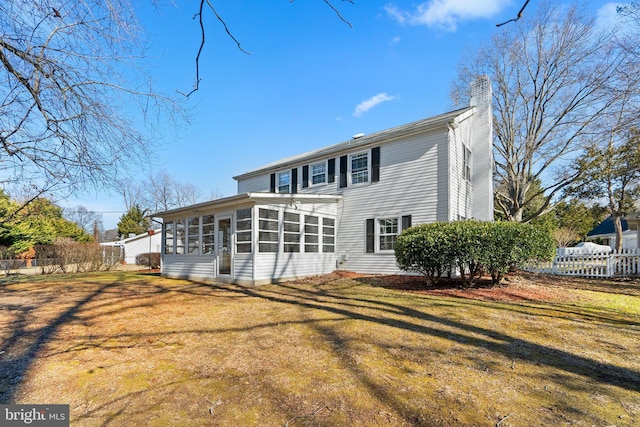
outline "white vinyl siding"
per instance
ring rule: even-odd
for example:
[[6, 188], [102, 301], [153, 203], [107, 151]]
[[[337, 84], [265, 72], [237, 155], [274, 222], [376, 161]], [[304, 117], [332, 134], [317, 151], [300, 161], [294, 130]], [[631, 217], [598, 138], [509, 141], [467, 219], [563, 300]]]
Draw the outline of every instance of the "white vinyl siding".
[[343, 198], [338, 207], [339, 215], [336, 234], [336, 253], [340, 269], [366, 273], [396, 274], [401, 273], [397, 266], [393, 251], [366, 253], [365, 222], [367, 218], [399, 218], [403, 215], [411, 215], [413, 225], [441, 220], [449, 220], [449, 154], [447, 129], [444, 127], [433, 131], [404, 138], [380, 146], [380, 180], [374, 185], [353, 186], [343, 189]]

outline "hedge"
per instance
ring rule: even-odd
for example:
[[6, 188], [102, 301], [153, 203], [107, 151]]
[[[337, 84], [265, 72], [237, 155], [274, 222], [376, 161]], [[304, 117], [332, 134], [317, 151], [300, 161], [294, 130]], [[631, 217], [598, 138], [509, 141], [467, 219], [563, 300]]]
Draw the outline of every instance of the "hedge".
[[404, 271], [421, 273], [428, 281], [434, 283], [446, 273], [458, 272], [465, 287], [473, 283], [484, 274], [490, 274], [494, 285], [499, 284], [505, 273], [512, 268], [521, 266], [525, 261], [551, 259], [555, 252], [555, 243], [548, 231], [531, 225], [511, 222], [485, 222], [469, 220], [452, 222], [437, 222], [419, 225], [404, 230], [399, 236], [396, 243], [395, 254], [398, 266]]

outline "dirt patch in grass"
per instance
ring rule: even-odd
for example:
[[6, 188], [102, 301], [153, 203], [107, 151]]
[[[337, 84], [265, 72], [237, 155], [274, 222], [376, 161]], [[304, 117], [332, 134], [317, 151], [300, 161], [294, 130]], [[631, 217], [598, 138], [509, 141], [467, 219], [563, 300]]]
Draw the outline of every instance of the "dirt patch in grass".
[[174, 425], [311, 426], [473, 426], [606, 425], [631, 426], [640, 424], [640, 305], [636, 284], [626, 283], [622, 293], [614, 284], [569, 282], [544, 276], [520, 274], [510, 276], [505, 287], [423, 289], [412, 278], [362, 275], [344, 272], [287, 283], [252, 288], [228, 285], [209, 285], [130, 272], [52, 277], [9, 277], [0, 286], [0, 402], [5, 403], [69, 403], [72, 426]]

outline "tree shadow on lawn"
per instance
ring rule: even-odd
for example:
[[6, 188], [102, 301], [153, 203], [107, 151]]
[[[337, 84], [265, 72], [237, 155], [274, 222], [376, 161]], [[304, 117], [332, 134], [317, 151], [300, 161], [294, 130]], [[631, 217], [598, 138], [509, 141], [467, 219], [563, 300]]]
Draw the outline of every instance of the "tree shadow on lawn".
[[[299, 288], [294, 285], [279, 284], [276, 289], [283, 289], [283, 292], [277, 291], [263, 292], [259, 289], [241, 288], [237, 292], [271, 301], [299, 305], [307, 308], [326, 311], [353, 319], [409, 330], [436, 337], [442, 338], [463, 344], [489, 349], [511, 359], [531, 359], [531, 355], [537, 355], [536, 363], [586, 377], [604, 384], [609, 384], [640, 393], [640, 373], [633, 370], [594, 360], [581, 356], [514, 337], [506, 333], [480, 327], [471, 324], [432, 315], [416, 309], [398, 304], [366, 298], [346, 298], [344, 293], [332, 293], [325, 289], [315, 292]], [[456, 333], [417, 322], [423, 321], [456, 329], [461, 332]], [[360, 312], [364, 304], [377, 311], [376, 316]], [[406, 319], [392, 318], [383, 314], [400, 315]], [[296, 297], [290, 296], [292, 291]]]
[[[10, 333], [0, 344], [0, 404], [9, 404], [15, 402], [18, 389], [30, 367], [47, 344], [56, 340], [56, 335], [64, 324], [80, 320], [86, 322], [101, 317], [113, 315], [134, 308], [148, 306], [148, 302], [134, 302], [149, 296], [148, 291], [143, 295], [119, 281], [98, 282], [84, 281], [80, 287], [58, 283], [40, 290], [38, 284], [47, 281], [42, 278], [23, 277], [4, 282], [0, 290], [0, 310], [8, 312], [11, 317], [8, 327]], [[42, 309], [55, 311], [44, 324], [33, 324], [38, 321], [42, 323]], [[153, 294], [165, 293], [170, 291], [160, 287], [153, 287]], [[19, 285], [24, 283], [30, 283], [20, 290], [11, 289], [8, 285]], [[129, 303], [126, 307], [110, 309], [125, 301]], [[69, 283], [73, 282], [73, 275], [69, 276]], [[6, 304], [7, 300], [16, 302]]]
[[[513, 360], [518, 359], [530, 361], [607, 385], [611, 385], [640, 393], [640, 374], [636, 371], [514, 337], [507, 333], [428, 313], [429, 305], [423, 305], [424, 311], [399, 302], [402, 298], [385, 298], [377, 299], [369, 293], [358, 292], [360, 288], [368, 285], [357, 281], [342, 283], [329, 282], [312, 287], [290, 283], [255, 288], [230, 285], [215, 285], [190, 282], [186, 285], [168, 286], [153, 283], [154, 277], [144, 279], [140, 276], [144, 289], [127, 288], [136, 285], [115, 280], [104, 283], [97, 281], [83, 290], [75, 290], [75, 296], [67, 295], [68, 306], [51, 318], [46, 325], [31, 330], [29, 322], [35, 311], [43, 305], [59, 303], [66, 300], [52, 290], [41, 295], [36, 304], [5, 304], [1, 308], [15, 312], [10, 336], [0, 344], [0, 384], [5, 385], [0, 391], [0, 403], [11, 403], [15, 401], [18, 387], [36, 358], [48, 342], [57, 339], [56, 334], [63, 325], [81, 317], [85, 320], [98, 317], [114, 315], [132, 308], [150, 305], [144, 299], [150, 296], [172, 292], [214, 299], [222, 304], [226, 298], [253, 298], [332, 314], [346, 320], [355, 320], [413, 332], [491, 351]], [[413, 424], [422, 422], [420, 410], [408, 408], [392, 389], [382, 387], [361, 368], [346, 349], [353, 345], [346, 336], [326, 324], [326, 320], [293, 319], [293, 324], [306, 323], [326, 339], [335, 354], [339, 357], [344, 368], [350, 371], [373, 396], [390, 406], [408, 422]], [[201, 329], [191, 332], [214, 333], [225, 331]], [[157, 335], [165, 335], [173, 332], [159, 329]], [[115, 308], [125, 300], [131, 303], [125, 307]], [[0, 288], [0, 296], [11, 294]], [[262, 324], [250, 328], [271, 327]], [[460, 301], [459, 306], [472, 302]], [[420, 296], [407, 296], [410, 300]]]

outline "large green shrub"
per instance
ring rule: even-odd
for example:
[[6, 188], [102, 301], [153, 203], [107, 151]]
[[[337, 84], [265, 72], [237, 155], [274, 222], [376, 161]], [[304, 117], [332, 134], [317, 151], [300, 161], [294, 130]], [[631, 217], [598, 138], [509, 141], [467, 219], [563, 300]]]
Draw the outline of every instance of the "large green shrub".
[[509, 222], [456, 221], [458, 222], [438, 222], [420, 225], [404, 230], [398, 238], [395, 251], [398, 266], [405, 271], [423, 274], [431, 282], [435, 282], [445, 273], [455, 269], [460, 275], [464, 286], [473, 283], [484, 273], [490, 274], [494, 284], [499, 284], [505, 274], [511, 268], [520, 266], [526, 261], [536, 259], [550, 259], [555, 251], [555, 243], [547, 231], [531, 225]]

